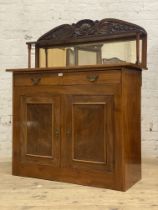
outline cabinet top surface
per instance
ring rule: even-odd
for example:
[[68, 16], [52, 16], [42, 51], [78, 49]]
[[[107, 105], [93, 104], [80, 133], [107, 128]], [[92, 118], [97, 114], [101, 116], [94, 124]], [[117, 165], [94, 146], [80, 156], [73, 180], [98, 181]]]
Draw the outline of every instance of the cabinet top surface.
[[42, 68], [25, 68], [13, 69], [9, 69], [5, 70], [8, 72], [21, 73], [41, 73], [39, 72], [47, 73], [45, 72], [50, 73], [67, 72], [79, 72], [90, 71], [99, 70], [103, 71], [110, 70], [121, 70], [123, 68], [134, 69], [139, 71], [142, 70], [140, 67], [134, 64], [128, 63], [124, 63], [120, 64], [116, 64], [96, 65], [88, 65], [69, 67], [60, 67]]

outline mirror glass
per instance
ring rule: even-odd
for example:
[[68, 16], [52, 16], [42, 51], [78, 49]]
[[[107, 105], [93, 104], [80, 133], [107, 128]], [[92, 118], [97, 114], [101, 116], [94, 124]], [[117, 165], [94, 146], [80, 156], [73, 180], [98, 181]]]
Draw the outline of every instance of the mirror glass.
[[[87, 65], [108, 64], [115, 64], [125, 62], [132, 63], [136, 64], [136, 40], [130, 40], [128, 41], [106, 42], [98, 43], [84, 44], [76, 45], [68, 47], [50, 48], [48, 49], [40, 48], [39, 57], [39, 61], [40, 67], [64, 67], [68, 66]], [[142, 43], [140, 39], [140, 50], [139, 54], [140, 58], [140, 63], [141, 61], [141, 53]]]

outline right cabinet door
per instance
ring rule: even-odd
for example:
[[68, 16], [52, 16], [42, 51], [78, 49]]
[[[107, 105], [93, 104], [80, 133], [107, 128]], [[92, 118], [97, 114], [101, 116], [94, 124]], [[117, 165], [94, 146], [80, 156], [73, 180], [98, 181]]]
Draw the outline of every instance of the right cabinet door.
[[114, 157], [113, 144], [114, 146], [114, 118], [113, 114], [114, 104], [114, 96], [112, 95], [76, 95], [66, 96], [66, 103], [65, 108], [66, 112], [65, 133], [66, 137], [64, 141], [64, 150], [66, 149], [63, 162], [64, 166], [75, 168], [106, 171], [112, 171], [113, 167]]

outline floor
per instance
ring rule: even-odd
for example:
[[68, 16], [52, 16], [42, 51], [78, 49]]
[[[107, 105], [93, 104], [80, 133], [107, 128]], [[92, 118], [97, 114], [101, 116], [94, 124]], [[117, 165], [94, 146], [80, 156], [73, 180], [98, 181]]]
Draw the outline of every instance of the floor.
[[11, 162], [0, 162], [0, 210], [158, 210], [158, 160], [146, 160], [143, 164], [143, 176], [142, 180], [126, 192], [120, 192], [109, 190], [96, 188], [56, 182], [36, 179], [30, 178], [16, 177], [11, 175]]

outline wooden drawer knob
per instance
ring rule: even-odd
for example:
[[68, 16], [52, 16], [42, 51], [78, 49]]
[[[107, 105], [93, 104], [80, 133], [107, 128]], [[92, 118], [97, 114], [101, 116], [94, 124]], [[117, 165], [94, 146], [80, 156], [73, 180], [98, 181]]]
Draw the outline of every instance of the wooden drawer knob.
[[33, 85], [38, 85], [41, 80], [41, 78], [39, 77], [35, 77], [31, 78], [31, 80]]
[[95, 82], [98, 78], [100, 76], [96, 75], [88, 75], [87, 77], [88, 81], [93, 82]]

